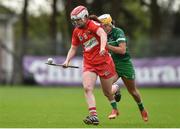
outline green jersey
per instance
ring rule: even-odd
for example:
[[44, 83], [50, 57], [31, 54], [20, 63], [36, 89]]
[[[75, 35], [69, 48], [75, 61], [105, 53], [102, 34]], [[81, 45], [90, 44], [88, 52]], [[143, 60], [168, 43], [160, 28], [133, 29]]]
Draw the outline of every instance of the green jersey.
[[[121, 54], [115, 53], [110, 50], [109, 51], [112, 57], [115, 64], [116, 69], [116, 73], [117, 72], [119, 77], [126, 77], [128, 79], [134, 79], [135, 77], [135, 73], [132, 62], [131, 63], [131, 59], [127, 46], [126, 47], [126, 52], [125, 54]], [[113, 27], [111, 32], [108, 35], [108, 44], [114, 46], [119, 46], [120, 43], [125, 43], [123, 42], [127, 43], [127, 40], [124, 33], [122, 29], [115, 27]]]
[[[114, 46], [119, 46], [119, 44], [123, 42], [127, 43], [127, 40], [124, 33], [122, 29], [115, 27], [113, 27], [112, 30], [108, 35], [108, 44]], [[131, 59], [130, 55], [128, 51], [128, 49], [126, 46], [126, 53], [124, 54], [118, 54], [111, 51], [110, 52], [110, 53], [112, 57], [115, 62], [121, 60], [127, 60]]]

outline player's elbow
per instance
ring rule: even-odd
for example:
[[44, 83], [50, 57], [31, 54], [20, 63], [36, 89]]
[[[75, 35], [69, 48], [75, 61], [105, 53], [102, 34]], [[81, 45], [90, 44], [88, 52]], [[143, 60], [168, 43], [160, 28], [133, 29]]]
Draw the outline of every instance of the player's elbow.
[[123, 42], [119, 44], [119, 54], [120, 54], [124, 55], [126, 52], [126, 44], [127, 43]]
[[126, 52], [126, 48], [122, 48], [120, 52], [120, 54], [124, 55]]

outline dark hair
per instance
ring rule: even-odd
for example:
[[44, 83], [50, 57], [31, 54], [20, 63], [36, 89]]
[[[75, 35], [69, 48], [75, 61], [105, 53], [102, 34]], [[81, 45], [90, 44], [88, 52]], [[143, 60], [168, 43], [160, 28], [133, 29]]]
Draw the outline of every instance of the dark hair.
[[94, 15], [89, 15], [88, 19], [89, 18], [91, 20], [93, 20], [99, 23], [101, 23], [101, 22], [98, 18], [98, 16]]

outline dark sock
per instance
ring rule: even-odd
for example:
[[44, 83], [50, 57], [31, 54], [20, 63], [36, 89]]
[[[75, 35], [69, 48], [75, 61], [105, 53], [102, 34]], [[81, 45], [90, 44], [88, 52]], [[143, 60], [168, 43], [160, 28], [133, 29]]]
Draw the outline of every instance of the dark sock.
[[113, 109], [117, 109], [117, 105], [115, 100], [113, 100], [110, 102]]
[[141, 103], [137, 103], [140, 111], [143, 111], [144, 110], [144, 106], [142, 102]]

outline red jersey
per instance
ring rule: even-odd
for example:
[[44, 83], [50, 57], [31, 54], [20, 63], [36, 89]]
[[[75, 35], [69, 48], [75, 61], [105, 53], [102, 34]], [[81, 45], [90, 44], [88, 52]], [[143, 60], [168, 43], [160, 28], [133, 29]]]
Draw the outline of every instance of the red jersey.
[[83, 48], [83, 53], [84, 61], [85, 65], [86, 63], [93, 64], [100, 64], [105, 62], [106, 57], [108, 53], [107, 49], [106, 48], [107, 53], [106, 56], [100, 56], [99, 51], [100, 53], [100, 38], [96, 33], [98, 29], [101, 25], [98, 23], [92, 20], [88, 20], [85, 28], [75, 28], [73, 32], [72, 39], [72, 45], [77, 46], [81, 44]]

